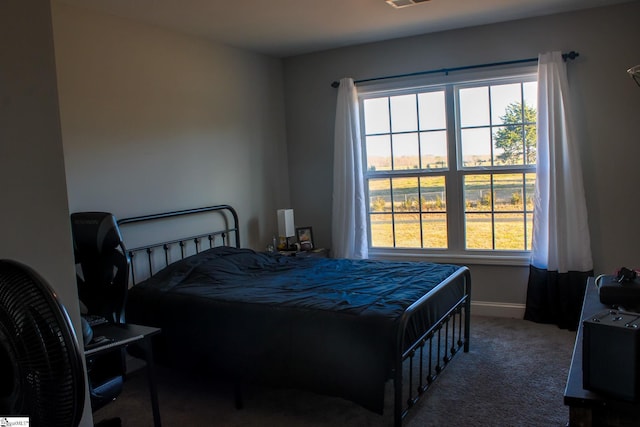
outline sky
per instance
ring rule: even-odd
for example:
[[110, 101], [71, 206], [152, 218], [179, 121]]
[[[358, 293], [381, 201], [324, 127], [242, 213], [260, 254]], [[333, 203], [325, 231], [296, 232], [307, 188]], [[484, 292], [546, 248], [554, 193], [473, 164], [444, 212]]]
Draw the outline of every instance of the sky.
[[[417, 132], [394, 136], [394, 155], [399, 156], [418, 156], [418, 131], [421, 131], [422, 155], [446, 156], [447, 149], [446, 142], [446, 106], [444, 89], [438, 89], [416, 95], [412, 94], [378, 98], [364, 99], [364, 117], [366, 134], [387, 134], [367, 137], [366, 143], [367, 155], [390, 157], [390, 129], [394, 132]], [[462, 151], [464, 156], [489, 156], [491, 151], [490, 126], [503, 124], [500, 118], [505, 114], [507, 106], [515, 102], [520, 103], [523, 97], [526, 104], [537, 109], [537, 81], [522, 83], [460, 87], [458, 92], [459, 96], [456, 105], [462, 131]]]

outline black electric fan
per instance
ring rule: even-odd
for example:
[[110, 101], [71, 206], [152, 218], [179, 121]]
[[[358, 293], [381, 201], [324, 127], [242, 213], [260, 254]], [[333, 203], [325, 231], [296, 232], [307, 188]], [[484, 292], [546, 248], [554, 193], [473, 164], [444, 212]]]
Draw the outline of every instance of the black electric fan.
[[76, 427], [79, 423], [83, 413], [85, 394], [85, 381], [81, 355], [75, 333], [66, 310], [51, 287], [32, 269], [14, 261], [0, 260], [0, 416], [28, 416], [32, 427], [44, 426]]

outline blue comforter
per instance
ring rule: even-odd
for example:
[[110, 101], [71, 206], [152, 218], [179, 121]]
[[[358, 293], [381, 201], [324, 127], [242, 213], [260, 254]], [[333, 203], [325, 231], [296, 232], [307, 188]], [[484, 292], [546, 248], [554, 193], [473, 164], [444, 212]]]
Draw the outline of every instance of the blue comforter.
[[390, 376], [398, 344], [398, 320], [410, 305], [428, 293], [432, 301], [419, 320], [413, 321], [407, 330], [407, 339], [411, 339], [425, 330], [462, 297], [464, 286], [461, 280], [444, 287], [438, 285], [458, 270], [459, 266], [414, 262], [399, 262], [280, 256], [221, 246], [177, 262], [130, 290], [126, 316], [129, 322], [153, 325], [163, 329], [154, 349], [159, 362], [184, 370], [249, 382], [257, 381], [302, 388], [347, 398], [378, 412], [382, 412], [385, 382]]

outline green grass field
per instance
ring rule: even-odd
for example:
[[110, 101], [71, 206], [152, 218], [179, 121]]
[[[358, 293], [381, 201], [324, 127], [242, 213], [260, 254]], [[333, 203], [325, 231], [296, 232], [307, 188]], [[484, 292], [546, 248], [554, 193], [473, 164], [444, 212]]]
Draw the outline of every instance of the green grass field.
[[[421, 229], [420, 216], [416, 214], [409, 214], [405, 215], [396, 215], [395, 225], [391, 219], [391, 215], [373, 215], [371, 222], [371, 241], [373, 247], [394, 247], [393, 236], [394, 226], [396, 239], [395, 247], [444, 249], [448, 247], [447, 242], [447, 223], [445, 214], [423, 215], [422, 228], [422, 245], [421, 241]], [[531, 249], [532, 222], [530, 213], [526, 226], [522, 214], [499, 214], [493, 223], [490, 214], [474, 214], [465, 221], [466, 249], [493, 249], [493, 239], [495, 235], [495, 250], [527, 250]], [[525, 245], [525, 229], [526, 231], [526, 248]]]
[[[371, 223], [371, 242], [373, 247], [446, 248], [448, 239], [446, 211], [445, 182], [444, 175], [424, 177], [369, 179]], [[517, 174], [469, 175], [464, 176], [464, 193], [465, 215], [464, 233], [467, 249], [527, 250], [531, 247], [533, 196], [535, 181], [535, 173]], [[391, 202], [391, 188], [393, 188], [393, 209]], [[422, 202], [418, 201], [417, 194], [422, 194]], [[391, 212], [395, 214], [395, 223], [392, 217]]]

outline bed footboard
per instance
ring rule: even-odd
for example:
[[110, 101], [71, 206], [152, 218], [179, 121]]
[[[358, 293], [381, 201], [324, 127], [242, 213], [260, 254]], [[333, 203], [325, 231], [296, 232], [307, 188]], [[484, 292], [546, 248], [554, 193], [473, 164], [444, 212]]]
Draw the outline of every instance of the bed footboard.
[[461, 267], [457, 272], [442, 283], [435, 290], [445, 287], [455, 280], [463, 280], [464, 291], [462, 297], [423, 334], [411, 342], [407, 342], [406, 337], [407, 327], [414, 316], [425, 315], [427, 306], [429, 302], [428, 294], [416, 302], [406, 310], [401, 320], [398, 331], [398, 343], [394, 374], [394, 426], [400, 427], [403, 420], [459, 350], [463, 348], [464, 352], [469, 352], [470, 326], [470, 308], [471, 300], [470, 296], [471, 282], [470, 273], [467, 267]]

